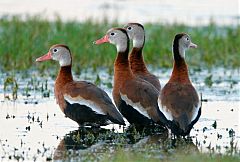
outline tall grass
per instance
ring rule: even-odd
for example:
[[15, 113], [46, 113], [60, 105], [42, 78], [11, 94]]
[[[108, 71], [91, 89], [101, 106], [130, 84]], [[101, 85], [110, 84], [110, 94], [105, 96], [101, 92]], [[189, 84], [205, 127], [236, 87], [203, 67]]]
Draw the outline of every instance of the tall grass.
[[[110, 23], [106, 22], [98, 23], [93, 22], [90, 20], [82, 23], [74, 21], [63, 22], [60, 18], [52, 22], [44, 19], [39, 16], [35, 16], [29, 17], [23, 20], [19, 17], [15, 16], [13, 17], [4, 17], [0, 19], [0, 66], [5, 70], [17, 69], [24, 70], [32, 67], [36, 67], [43, 70], [53, 64], [47, 63], [35, 65], [35, 59], [39, 56], [47, 52], [50, 46], [54, 44], [61, 43], [67, 44], [72, 51], [74, 60], [73, 61], [74, 69], [79, 71], [84, 68], [89, 67], [98, 68], [96, 67], [103, 66], [112, 68], [114, 59], [116, 56], [115, 48], [111, 45], [105, 44], [107, 45], [96, 46], [91, 43], [105, 34], [108, 29], [112, 27], [122, 26], [125, 24]], [[240, 34], [240, 27], [221, 27], [211, 24], [208, 26], [192, 27], [176, 24], [171, 25], [153, 24], [145, 24], [146, 36], [146, 42], [144, 52], [146, 63], [158, 67], [172, 67], [172, 56], [171, 52], [172, 40], [175, 34], [181, 32], [188, 32], [192, 38], [192, 41], [198, 44], [199, 48], [194, 50], [189, 50], [187, 57], [188, 63], [193, 66], [200, 67], [204, 66], [208, 67], [215, 66], [236, 67], [240, 67], [240, 45], [240, 38], [238, 38]]]

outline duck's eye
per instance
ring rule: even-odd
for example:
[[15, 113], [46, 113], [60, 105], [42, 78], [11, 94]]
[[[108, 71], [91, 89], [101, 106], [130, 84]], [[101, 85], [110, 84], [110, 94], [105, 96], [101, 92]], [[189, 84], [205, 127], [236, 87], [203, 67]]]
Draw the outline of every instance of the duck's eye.
[[186, 40], [189, 41], [189, 38], [187, 36]]
[[53, 49], [53, 51], [55, 54], [58, 50], [59, 49]]
[[133, 28], [131, 27], [126, 28], [129, 30], [130, 30]]
[[114, 36], [116, 34], [114, 33], [110, 33], [111, 36]]

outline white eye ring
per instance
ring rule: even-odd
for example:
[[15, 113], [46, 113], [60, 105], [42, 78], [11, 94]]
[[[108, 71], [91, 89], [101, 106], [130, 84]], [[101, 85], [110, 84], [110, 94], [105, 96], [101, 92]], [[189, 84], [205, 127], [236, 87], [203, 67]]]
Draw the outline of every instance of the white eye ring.
[[189, 38], [187, 36], [186, 40], [189, 41]]
[[54, 54], [55, 53], [58, 52], [58, 49], [54, 48], [56, 49], [53, 49]]
[[114, 36], [116, 34], [112, 32], [112, 33], [109, 34], [112, 36]]
[[128, 30], [132, 30], [132, 27], [129, 26], [127, 29]]

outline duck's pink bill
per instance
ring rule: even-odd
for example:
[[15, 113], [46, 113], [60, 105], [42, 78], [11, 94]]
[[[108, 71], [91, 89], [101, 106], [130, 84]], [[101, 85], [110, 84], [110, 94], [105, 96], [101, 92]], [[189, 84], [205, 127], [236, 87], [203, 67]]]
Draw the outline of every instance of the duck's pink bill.
[[93, 43], [97, 45], [109, 42], [109, 40], [108, 35], [106, 35], [100, 39], [97, 40]]
[[51, 54], [49, 51], [48, 53], [36, 59], [36, 62], [39, 62], [52, 59]]
[[190, 46], [188, 47], [192, 48], [196, 48], [199, 47], [195, 44], [191, 42]]

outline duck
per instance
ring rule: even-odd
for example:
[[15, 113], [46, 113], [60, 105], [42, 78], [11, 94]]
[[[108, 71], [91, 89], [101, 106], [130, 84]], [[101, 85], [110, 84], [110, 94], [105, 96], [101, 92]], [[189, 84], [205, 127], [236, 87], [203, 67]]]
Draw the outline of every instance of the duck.
[[198, 94], [191, 81], [189, 77], [188, 68], [187, 64], [185, 60], [185, 51], [190, 48], [197, 48], [196, 44], [192, 43], [190, 36], [186, 33], [180, 33], [175, 35], [172, 48], [173, 52], [173, 60], [174, 58], [173, 68], [171, 76], [169, 80], [162, 89], [158, 99], [158, 103], [160, 110], [164, 115], [168, 121], [167, 124], [173, 134], [179, 136], [184, 136], [189, 135], [193, 125], [197, 122], [201, 115], [201, 102], [199, 98]]
[[128, 59], [129, 49], [129, 38], [127, 32], [124, 28], [112, 28], [107, 31], [106, 35], [99, 39], [93, 43], [97, 45], [105, 43], [109, 43], [115, 45], [117, 50], [117, 56], [114, 62], [114, 78], [113, 91], [112, 93], [115, 104], [124, 117], [128, 120], [129, 123], [137, 127], [146, 127], [157, 124], [163, 126], [164, 126], [164, 119], [162, 122], [161, 116], [163, 116], [158, 107], [158, 93], [159, 93], [153, 85], [146, 81], [137, 77], [132, 73]]
[[128, 23], [128, 24], [124, 26], [124, 28], [127, 32], [130, 39], [131, 40], [133, 41], [133, 45], [132, 49], [130, 53], [129, 60], [132, 72], [133, 72], [133, 74], [142, 79], [149, 82], [150, 83], [160, 92], [161, 90], [161, 86], [158, 77], [153, 74], [150, 73], [145, 63], [143, 56], [143, 50], [145, 42], [145, 32], [144, 27], [142, 24], [138, 23]]
[[124, 119], [121, 114], [118, 110], [114, 105], [112, 101], [105, 91], [104, 91], [92, 83], [87, 81], [77, 81], [73, 80], [72, 70], [72, 57], [71, 52], [68, 46], [63, 44], [56, 44], [49, 49], [48, 53], [36, 59], [37, 62], [40, 62], [48, 60], [53, 60], [58, 61], [60, 65], [60, 69], [55, 82], [54, 88], [54, 92], [57, 104], [58, 104], [61, 110], [66, 116], [79, 124], [79, 126], [88, 126], [97, 127], [106, 125], [110, 123], [113, 123], [121, 125], [125, 125]]

